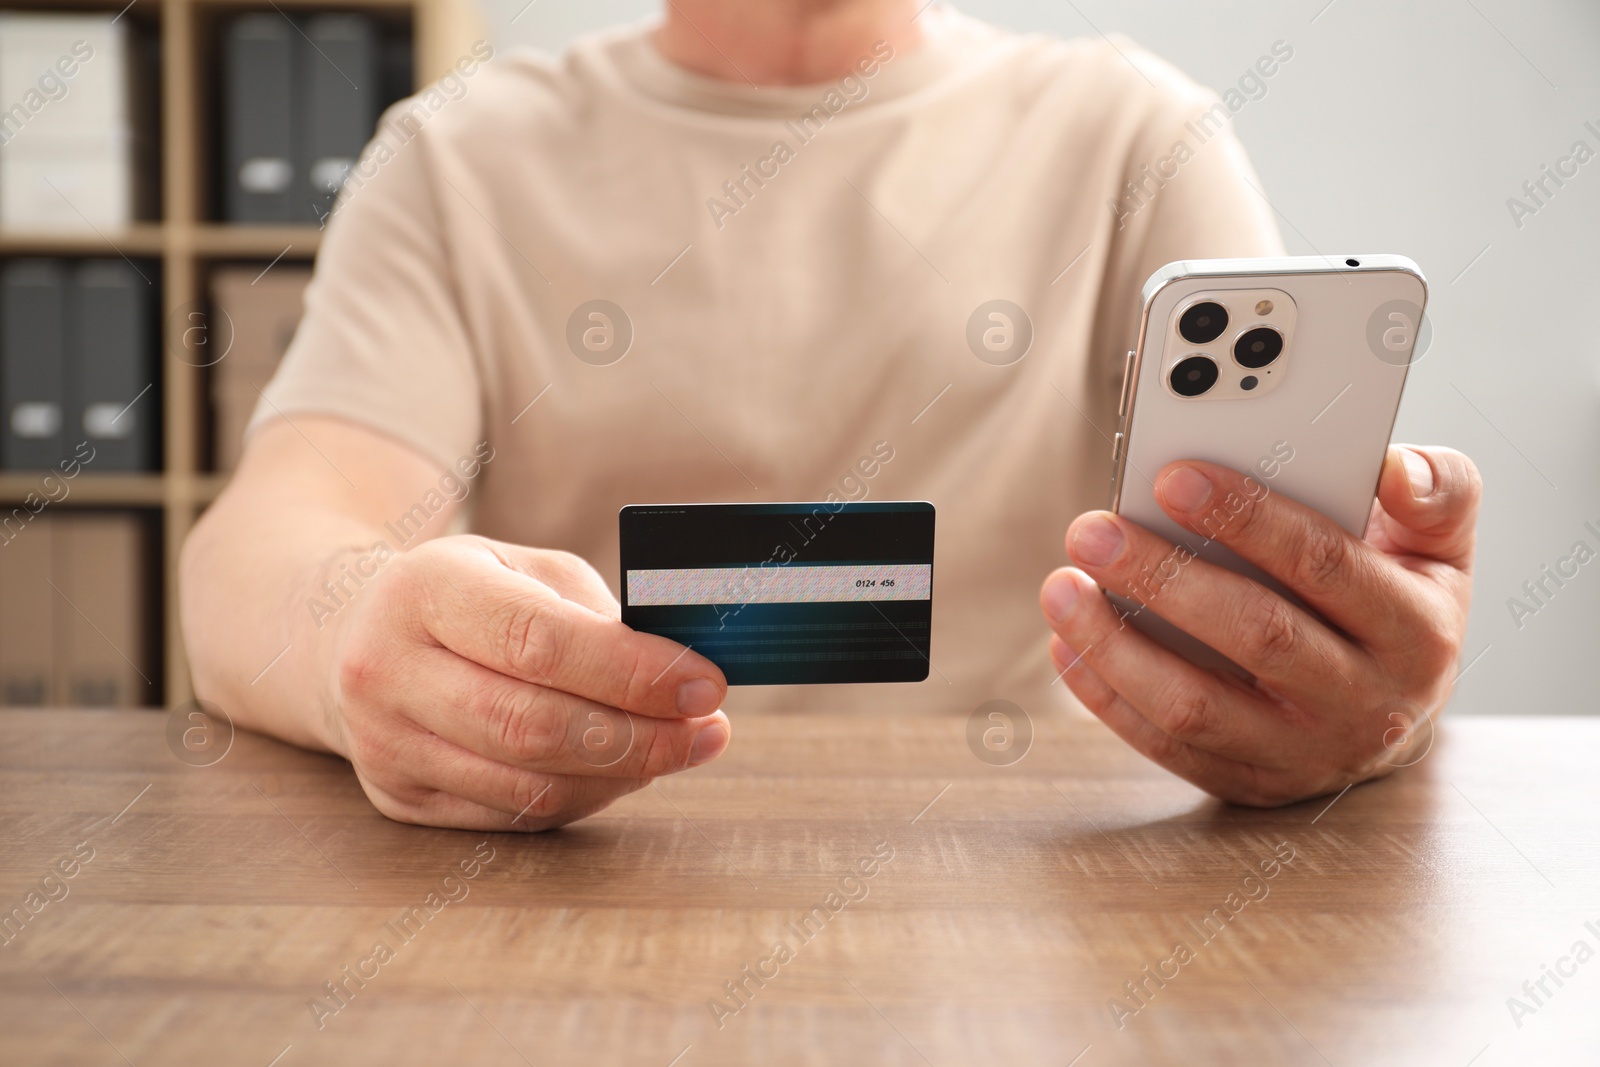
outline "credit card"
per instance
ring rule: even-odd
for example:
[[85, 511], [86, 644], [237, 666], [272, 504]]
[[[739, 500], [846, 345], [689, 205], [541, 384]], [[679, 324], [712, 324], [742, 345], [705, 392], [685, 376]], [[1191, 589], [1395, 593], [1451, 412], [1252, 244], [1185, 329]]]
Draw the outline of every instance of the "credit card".
[[623, 622], [637, 630], [661, 635], [685, 645], [718, 665], [730, 685], [923, 681], [929, 675], [935, 509], [927, 502], [628, 505], [619, 514]]

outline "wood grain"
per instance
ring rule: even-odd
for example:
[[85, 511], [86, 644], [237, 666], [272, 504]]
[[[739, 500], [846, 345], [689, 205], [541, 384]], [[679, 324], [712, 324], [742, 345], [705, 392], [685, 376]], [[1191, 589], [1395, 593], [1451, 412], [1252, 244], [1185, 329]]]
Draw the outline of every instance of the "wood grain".
[[[1024, 760], [991, 768], [967, 750], [964, 721], [802, 715], [738, 720], [733, 747], [714, 766], [663, 780], [582, 824], [546, 835], [475, 834], [400, 826], [374, 813], [346, 764], [241, 733], [216, 765], [187, 767], [167, 748], [167, 715], [154, 712], [13, 711], [0, 715], [0, 909], [10, 910], [83, 841], [94, 855], [0, 950], [0, 1063], [175, 1064], [465, 1063], [744, 1064], [1081, 1064], [1594, 1064], [1600, 1044], [1600, 959], [1584, 965], [1519, 1020], [1506, 1004], [1582, 940], [1600, 950], [1599, 722], [1586, 719], [1471, 719], [1450, 723], [1418, 765], [1346, 795], [1269, 812], [1223, 807], [1143, 761], [1092, 722], [1044, 720]], [[372, 975], [340, 1004], [323, 990], [350, 966]], [[433, 891], [438, 912], [402, 934], [394, 924]], [[868, 878], [840, 883], [873, 848], [894, 854]], [[820, 904], [807, 939], [790, 926]], [[1294, 859], [1263, 877], [1274, 848]], [[1125, 991], [1130, 980], [1151, 990], [1142, 1004]], [[743, 1005], [726, 994], [728, 981], [745, 983]], [[462, 879], [475, 851], [493, 858]], [[364, 964], [381, 940], [392, 958]], [[1177, 975], [1157, 986], [1145, 965]], [[1167, 964], [1181, 940], [1193, 958]]]

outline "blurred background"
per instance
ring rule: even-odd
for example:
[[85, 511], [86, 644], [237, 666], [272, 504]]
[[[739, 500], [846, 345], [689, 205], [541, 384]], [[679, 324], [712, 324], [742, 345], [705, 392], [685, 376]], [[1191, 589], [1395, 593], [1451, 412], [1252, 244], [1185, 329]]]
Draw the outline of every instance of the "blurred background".
[[[0, 450], [0, 697], [8, 703], [128, 703], [172, 706], [190, 697], [172, 597], [177, 547], [236, 459], [238, 431], [297, 320], [299, 298], [332, 191], [368, 136], [380, 105], [431, 81], [486, 39], [501, 60], [514, 47], [557, 53], [578, 34], [655, 14], [653, 0], [405, 0], [336, 4], [202, 0], [0, 3], [0, 153], [0, 398], [8, 415]], [[1411, 372], [1396, 439], [1456, 446], [1476, 459], [1486, 479], [1474, 610], [1453, 713], [1576, 714], [1600, 711], [1600, 559], [1557, 583], [1548, 573], [1581, 542], [1600, 553], [1600, 56], [1600, 6], [1589, 0], [1520, 4], [1505, 0], [1231, 0], [1202, 5], [1165, 0], [967, 0], [959, 9], [1012, 30], [1066, 36], [1123, 33], [1221, 93], [1281, 40], [1294, 54], [1236, 119], [1292, 253], [1398, 252], [1419, 262], [1431, 283], [1432, 344]], [[57, 376], [5, 354], [42, 345], [62, 353]], [[308, 44], [338, 58], [343, 80], [306, 61]], [[1585, 161], [1557, 187], [1545, 170], [1574, 155]], [[74, 456], [73, 444], [88, 440], [95, 457]]]
[[479, 59], [471, 47], [483, 37], [478, 10], [460, 0], [0, 0], [0, 429], [0, 701], [7, 705], [176, 706], [192, 698], [176, 609], [177, 554], [198, 513], [217, 495], [236, 461], [243, 425], [299, 321], [301, 297], [333, 197], [387, 104]]

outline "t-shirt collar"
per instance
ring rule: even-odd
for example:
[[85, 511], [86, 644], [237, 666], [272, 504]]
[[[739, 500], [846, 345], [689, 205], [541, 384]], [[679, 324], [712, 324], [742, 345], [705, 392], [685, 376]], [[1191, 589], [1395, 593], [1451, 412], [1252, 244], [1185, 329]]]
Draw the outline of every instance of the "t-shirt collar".
[[617, 71], [638, 91], [662, 103], [710, 113], [756, 117], [787, 117], [813, 108], [832, 92], [844, 97], [852, 110], [868, 107], [913, 93], [935, 82], [958, 67], [963, 57], [964, 18], [940, 2], [935, 4], [918, 17], [924, 37], [914, 48], [888, 51], [887, 46], [866, 50], [860, 60], [871, 65], [872, 75], [859, 72], [832, 80], [808, 85], [755, 86], [747, 82], [713, 78], [675, 64], [662, 55], [654, 42], [659, 18], [640, 23], [611, 41], [611, 57]]

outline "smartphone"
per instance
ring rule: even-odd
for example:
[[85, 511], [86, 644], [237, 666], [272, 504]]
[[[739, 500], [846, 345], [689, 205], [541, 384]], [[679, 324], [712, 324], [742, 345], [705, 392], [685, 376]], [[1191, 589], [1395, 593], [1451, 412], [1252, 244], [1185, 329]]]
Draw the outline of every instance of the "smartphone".
[[[1214, 462], [1245, 473], [1252, 498], [1279, 493], [1325, 514], [1358, 538], [1365, 530], [1408, 370], [1415, 353], [1427, 347], [1426, 282], [1415, 262], [1398, 255], [1356, 255], [1181, 261], [1162, 267], [1145, 283], [1137, 346], [1128, 353], [1113, 449], [1112, 509], [1206, 561], [1250, 577], [1300, 605], [1299, 600], [1263, 571], [1238, 557], [1214, 538], [1248, 501], [1218, 501], [1197, 535], [1173, 522], [1155, 501], [1153, 480], [1166, 464], [1187, 458]], [[1160, 586], [1188, 561], [1180, 552], [1129, 597], [1113, 596], [1126, 621], [1195, 663], [1249, 676], [1243, 667], [1159, 617]]]

